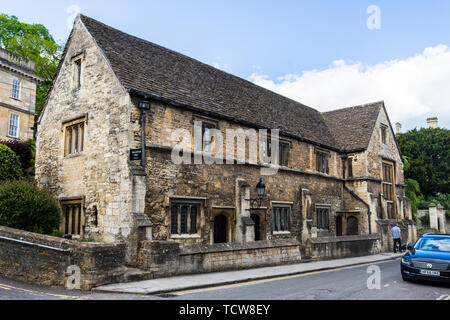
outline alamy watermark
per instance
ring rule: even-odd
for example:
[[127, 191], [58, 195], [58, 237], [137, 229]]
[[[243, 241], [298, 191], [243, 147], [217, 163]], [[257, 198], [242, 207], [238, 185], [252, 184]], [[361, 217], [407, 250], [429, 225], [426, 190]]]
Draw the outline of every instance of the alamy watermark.
[[69, 276], [66, 282], [66, 288], [69, 290], [80, 290], [81, 288], [81, 272], [80, 268], [76, 265], [72, 265], [67, 267], [66, 274]]
[[380, 290], [381, 288], [381, 270], [379, 266], [375, 265], [370, 265], [367, 269], [367, 274], [371, 274], [367, 280], [367, 288], [370, 290]]
[[262, 129], [258, 131], [254, 129], [225, 129], [225, 138], [222, 131], [214, 128], [204, 128], [202, 121], [194, 121], [194, 133], [186, 129], [178, 129], [171, 132], [171, 141], [176, 144], [171, 153], [171, 159], [174, 164], [204, 164], [211, 165], [216, 164], [220, 165], [227, 164], [253, 164], [261, 166], [261, 175], [275, 175], [279, 169], [279, 154], [280, 150], [279, 137], [279, 129], [274, 129], [270, 130], [270, 136], [267, 129]]
[[375, 5], [371, 5], [367, 8], [366, 12], [370, 15], [366, 23], [368, 29], [371, 30], [380, 30], [381, 28], [381, 10], [379, 6]]

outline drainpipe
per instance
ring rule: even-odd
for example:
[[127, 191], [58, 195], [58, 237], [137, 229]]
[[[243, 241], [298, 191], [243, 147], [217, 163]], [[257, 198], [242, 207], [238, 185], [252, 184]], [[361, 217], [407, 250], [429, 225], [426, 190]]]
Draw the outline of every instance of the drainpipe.
[[342, 154], [341, 157], [342, 161], [343, 175], [343, 186], [346, 191], [352, 196], [359, 201], [363, 203], [366, 207], [368, 211], [369, 234], [372, 234], [371, 219], [371, 212], [369, 204], [367, 203], [361, 198], [353, 191], [346, 186], [346, 168], [345, 164], [347, 159], [348, 158], [346, 154]]
[[142, 102], [139, 102], [138, 106], [141, 111], [140, 117], [141, 131], [141, 147], [142, 153], [141, 164], [143, 169], [145, 170], [146, 162], [146, 143], [145, 134], [146, 116], [147, 112], [150, 108], [150, 104], [149, 103], [145, 101], [140, 101]]

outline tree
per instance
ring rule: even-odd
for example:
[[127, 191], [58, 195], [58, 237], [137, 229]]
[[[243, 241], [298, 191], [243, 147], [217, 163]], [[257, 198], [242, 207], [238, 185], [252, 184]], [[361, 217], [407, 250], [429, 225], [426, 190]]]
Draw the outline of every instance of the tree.
[[19, 158], [22, 170], [25, 171], [31, 166], [31, 160], [33, 155], [29, 144], [26, 142], [19, 140], [0, 140], [0, 144], [2, 144], [8, 146]]
[[61, 209], [58, 200], [52, 196], [49, 192], [35, 185], [35, 183], [27, 180], [17, 180], [15, 181], [8, 181], [0, 183], [0, 225], [32, 232], [41, 233], [52, 235], [55, 229], [58, 229], [61, 221]]
[[438, 194], [448, 194], [450, 182], [449, 180], [450, 164], [450, 134], [449, 130], [440, 128], [433, 129], [429, 128], [423, 128], [419, 130], [415, 129], [397, 136], [399, 146], [402, 153], [407, 158], [408, 164], [405, 168], [405, 179], [411, 179], [415, 180], [419, 183], [422, 194], [426, 197], [432, 197]]
[[37, 85], [36, 94], [36, 113], [39, 114], [45, 101], [46, 96], [51, 86], [53, 78], [58, 66], [62, 51], [62, 46], [56, 43], [52, 36], [45, 26], [41, 24], [29, 24], [20, 22], [16, 16], [9, 16], [5, 14], [0, 14], [0, 44], [3, 48], [24, 58], [30, 59], [36, 61], [36, 75], [44, 79], [43, 82]]
[[7, 145], [0, 144], [0, 183], [3, 181], [19, 179], [22, 177], [22, 173], [20, 161], [19, 156], [14, 153]]

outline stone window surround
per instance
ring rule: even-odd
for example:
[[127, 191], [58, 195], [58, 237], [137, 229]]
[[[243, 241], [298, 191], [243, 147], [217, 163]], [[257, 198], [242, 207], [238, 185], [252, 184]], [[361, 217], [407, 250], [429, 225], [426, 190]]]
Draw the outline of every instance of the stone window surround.
[[[11, 94], [11, 98], [15, 100], [20, 101], [21, 99], [22, 87], [22, 83], [18, 78], [14, 78], [13, 80]], [[15, 84], [17, 84], [18, 82], [18, 86], [15, 90]], [[15, 96], [15, 91], [17, 91], [17, 96]]]
[[74, 92], [79, 90], [82, 86], [83, 74], [82, 69], [83, 71], [83, 65], [85, 58], [86, 53], [87, 52], [83, 51], [71, 57], [72, 69], [72, 87], [74, 91]]
[[[197, 239], [201, 238], [201, 233], [203, 229], [205, 222], [205, 211], [206, 207], [205, 203], [208, 198], [205, 197], [182, 196], [172, 195], [168, 197], [167, 214], [169, 218], [169, 239]], [[197, 214], [197, 233], [193, 234], [171, 234], [171, 221], [172, 211], [171, 213], [172, 204], [177, 204], [175, 203], [182, 204], [184, 203], [189, 204], [199, 204], [199, 211]], [[189, 226], [190, 216], [188, 213], [188, 224]], [[179, 222], [177, 227], [180, 227]], [[178, 215], [180, 216], [180, 212]]]
[[[10, 112], [9, 115], [8, 130], [8, 134], [7, 136], [11, 138], [18, 139], [20, 135], [20, 115], [12, 112]], [[13, 115], [17, 116], [17, 134], [18, 135], [14, 136], [10, 134], [11, 133], [10, 128], [11, 130], [11, 116]]]
[[388, 140], [388, 130], [389, 126], [383, 123], [380, 123], [380, 131], [381, 143], [383, 144], [387, 144]]
[[[397, 200], [396, 202], [397, 197], [396, 186], [397, 188], [396, 179], [396, 161], [383, 157], [381, 157], [381, 169], [380, 167], [381, 175], [381, 194], [384, 199], [386, 202], [386, 210], [388, 210], [387, 205], [389, 203], [391, 203], [394, 211], [392, 214], [394, 217], [398, 214], [396, 212], [397, 204]], [[391, 182], [385, 182], [384, 179], [384, 169], [385, 165], [390, 165], [392, 168], [392, 173], [391, 171], [392, 177]], [[392, 200], [388, 200], [388, 199], [384, 193], [384, 188], [382, 187], [386, 184], [387, 184], [391, 185], [392, 191]], [[389, 218], [389, 215], [387, 211], [386, 214], [386, 218]]]
[[[88, 121], [89, 117], [87, 113], [80, 116], [73, 117], [68, 119], [64, 119], [61, 123], [61, 131], [63, 135], [63, 155], [64, 159], [67, 159], [77, 157], [84, 155], [86, 144], [86, 140]], [[67, 147], [66, 142], [67, 144], [67, 138], [66, 136], [67, 132], [67, 128], [81, 123], [84, 122], [84, 128], [83, 147], [83, 151], [79, 151], [76, 153], [67, 154]]]
[[[271, 231], [273, 235], [287, 235], [291, 234], [291, 231], [289, 230], [291, 226], [291, 221], [293, 209], [292, 208], [294, 204], [294, 202], [282, 201], [270, 201], [270, 209], [269, 207], [271, 226]], [[274, 207], [278, 207], [289, 208], [289, 210], [287, 220], [287, 226], [288, 230], [284, 230], [278, 231], [273, 230], [273, 211]]]
[[[84, 236], [84, 229], [86, 221], [85, 222], [85, 217], [86, 207], [85, 209], [86, 197], [84, 196], [77, 196], [73, 197], [62, 197], [58, 199], [60, 204], [62, 208], [66, 205], [79, 205], [81, 210], [81, 219], [80, 223], [81, 227], [80, 234], [78, 235], [74, 235], [73, 238], [81, 238], [81, 240]], [[64, 209], [62, 212], [62, 218], [60, 227], [60, 231], [64, 233], [65, 232], [64, 227], [65, 229], [65, 214]]]
[[[326, 204], [316, 203], [314, 206], [314, 213], [313, 218], [314, 224], [320, 232], [321, 231], [330, 231], [330, 225], [332, 213], [332, 208], [331, 210], [332, 205], [330, 204]], [[327, 218], [328, 225], [328, 229], [320, 229], [318, 225], [317, 217], [318, 213], [318, 209], [328, 209], [328, 220]]]
[[[276, 164], [283, 168], [288, 168], [290, 161], [290, 151], [289, 151], [292, 147], [292, 141], [288, 139], [283, 137], [279, 137], [279, 145], [278, 156], [275, 160]], [[272, 157], [272, 148], [270, 148], [270, 155], [266, 155], [266, 150], [269, 149], [267, 145], [272, 143], [270, 137], [267, 137], [266, 145], [266, 147], [264, 151], [263, 150], [264, 163], [269, 163], [270, 161], [269, 157]], [[287, 148], [284, 150], [286, 151], [285, 156], [285, 165], [281, 164], [281, 157], [282, 145]]]
[[[314, 170], [315, 168], [316, 172], [319, 172], [323, 174], [329, 175], [330, 170], [330, 166], [331, 152], [325, 149], [317, 147], [314, 147], [314, 152], [313, 152], [315, 156], [314, 159]], [[323, 155], [325, 160], [326, 160], [326, 172], [319, 171], [317, 160], [317, 158], [320, 156], [318, 155]]]
[[[197, 115], [193, 115], [192, 118], [192, 145], [194, 149], [194, 151], [198, 152], [206, 152], [205, 149], [204, 132], [206, 128], [211, 129], [219, 129], [219, 121], [215, 119], [203, 116]], [[198, 148], [196, 138], [197, 133], [196, 131], [195, 122], [201, 122], [202, 124], [202, 137], [201, 135], [202, 146], [201, 151]], [[213, 139], [211, 139], [210, 144], [210, 148], [212, 147], [213, 143]]]

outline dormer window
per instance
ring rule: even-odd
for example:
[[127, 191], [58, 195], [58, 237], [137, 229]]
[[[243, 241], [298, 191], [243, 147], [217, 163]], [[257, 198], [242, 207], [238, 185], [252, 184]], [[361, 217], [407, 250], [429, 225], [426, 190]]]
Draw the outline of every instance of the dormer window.
[[199, 118], [194, 121], [195, 140], [196, 150], [205, 152], [210, 153], [212, 152], [212, 144], [214, 143], [214, 139], [211, 131], [218, 128], [218, 123], [212, 120], [211, 121]]
[[316, 171], [322, 173], [329, 174], [329, 163], [330, 153], [324, 150], [316, 149], [315, 148], [316, 162]]

